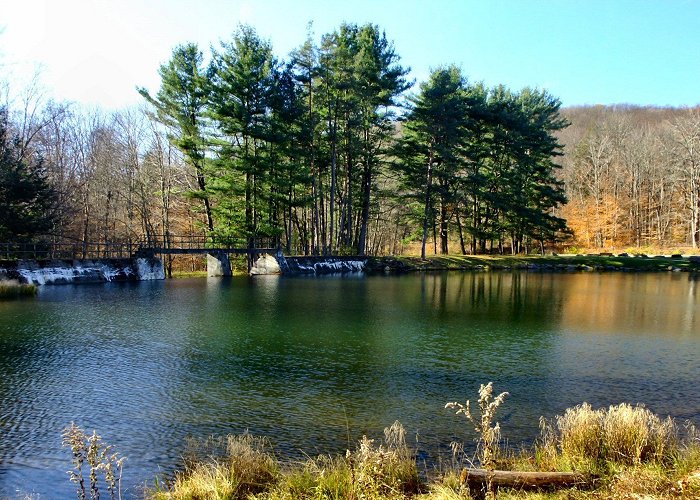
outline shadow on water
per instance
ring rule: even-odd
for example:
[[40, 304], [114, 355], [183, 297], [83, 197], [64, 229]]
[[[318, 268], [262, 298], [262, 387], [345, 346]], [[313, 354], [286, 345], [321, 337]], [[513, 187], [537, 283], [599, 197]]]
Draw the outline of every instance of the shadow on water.
[[98, 432], [128, 458], [124, 476], [132, 494], [141, 483], [178, 464], [187, 438], [247, 431], [270, 436], [280, 456], [342, 452], [364, 434], [374, 437], [398, 418], [416, 440], [422, 457], [431, 462], [447, 452], [452, 439], [470, 443], [473, 437], [462, 420], [443, 408], [446, 401], [474, 398], [480, 382], [494, 381], [496, 389], [511, 392], [499, 415], [504, 435], [513, 445], [536, 438], [539, 415], [551, 416], [585, 400], [597, 406], [621, 402], [645, 402], [653, 411], [698, 420], [700, 397], [694, 389], [700, 354], [696, 283], [678, 275], [628, 275], [515, 273], [443, 273], [390, 277], [294, 278], [270, 276], [177, 280], [167, 282], [42, 288], [36, 301], [0, 304], [0, 495], [9, 495], [29, 484], [44, 496], [71, 495], [67, 479], [68, 453], [60, 448], [60, 430], [72, 421]]

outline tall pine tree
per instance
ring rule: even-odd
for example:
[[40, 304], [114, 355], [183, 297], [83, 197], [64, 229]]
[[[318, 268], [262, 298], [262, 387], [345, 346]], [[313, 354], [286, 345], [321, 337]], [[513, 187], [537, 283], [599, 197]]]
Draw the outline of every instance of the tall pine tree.
[[210, 232], [214, 230], [214, 224], [211, 205], [207, 188], [206, 161], [206, 144], [203, 131], [206, 127], [205, 114], [207, 102], [207, 88], [208, 80], [203, 68], [203, 56], [196, 44], [190, 43], [174, 48], [171, 60], [160, 67], [161, 87], [156, 96], [152, 97], [146, 89], [138, 88], [139, 93], [155, 108], [158, 120], [169, 128], [169, 139], [183, 154], [188, 162], [195, 170], [198, 188], [192, 195], [203, 202], [207, 228]]
[[[256, 238], [263, 236], [275, 236], [279, 228], [271, 227], [268, 223], [268, 206], [272, 165], [268, 147], [271, 136], [270, 112], [274, 94], [277, 68], [270, 43], [260, 38], [251, 26], [243, 25], [235, 33], [231, 42], [222, 44], [222, 49], [214, 54], [211, 73], [210, 113], [218, 128], [216, 140], [218, 159], [218, 176], [215, 188], [218, 200], [217, 214], [221, 220], [220, 230], [226, 232], [227, 236], [244, 236], [249, 246], [255, 245]], [[242, 209], [243, 221], [238, 220]], [[241, 207], [240, 194], [244, 195]]]
[[[396, 155], [399, 160], [397, 165], [402, 175], [403, 187], [406, 194], [422, 203], [422, 216], [421, 257], [425, 259], [429, 229], [435, 225], [436, 210], [438, 203], [444, 209], [449, 200], [451, 189], [461, 162], [461, 148], [467, 136], [466, 132], [469, 116], [468, 102], [465, 90], [465, 80], [458, 67], [451, 66], [433, 71], [426, 82], [420, 85], [420, 93], [410, 99], [411, 107], [403, 127], [403, 135], [397, 147]], [[444, 228], [446, 238], [446, 220], [441, 220], [441, 224]]]

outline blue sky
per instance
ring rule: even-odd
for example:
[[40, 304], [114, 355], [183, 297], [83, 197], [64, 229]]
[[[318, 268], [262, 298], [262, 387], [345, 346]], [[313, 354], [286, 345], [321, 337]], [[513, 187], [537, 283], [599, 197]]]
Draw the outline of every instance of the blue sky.
[[412, 77], [421, 81], [437, 66], [456, 62], [471, 81], [484, 81], [487, 85], [504, 84], [514, 89], [529, 85], [547, 89], [566, 105], [627, 103], [643, 105], [695, 106], [700, 103], [700, 0], [435, 0], [431, 1], [393, 0], [318, 1], [314, 0], [0, 0], [0, 79], [9, 80], [14, 91], [22, 86], [37, 67], [41, 69], [41, 81], [49, 97], [113, 109], [140, 103], [136, 85], [156, 91], [159, 85], [158, 66], [168, 60], [175, 44], [196, 41], [204, 51], [229, 37], [240, 22], [252, 24], [262, 37], [270, 39], [277, 55], [283, 57], [304, 41], [309, 20], [317, 37], [346, 22], [378, 24], [393, 42], [403, 64], [412, 68]]

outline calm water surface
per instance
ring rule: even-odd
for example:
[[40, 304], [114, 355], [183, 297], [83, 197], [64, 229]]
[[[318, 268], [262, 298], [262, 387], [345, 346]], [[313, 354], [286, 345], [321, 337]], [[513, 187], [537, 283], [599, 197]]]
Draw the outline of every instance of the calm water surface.
[[683, 274], [595, 274], [469, 273], [390, 277], [298, 278], [260, 277], [219, 280], [198, 279], [148, 283], [42, 287], [36, 300], [0, 302], [0, 497], [16, 497], [19, 493], [38, 493], [43, 498], [70, 498], [75, 492], [68, 481], [69, 451], [61, 448], [61, 430], [72, 421], [86, 429], [95, 429], [127, 459], [124, 472], [127, 498], [138, 497], [144, 483], [175, 468], [186, 449], [187, 438], [248, 432], [270, 436], [279, 456], [342, 452], [364, 434], [377, 438], [396, 418], [403, 423], [422, 458], [430, 462], [445, 454], [452, 440], [472, 441], [464, 422], [443, 408], [446, 401], [473, 399], [480, 383], [494, 380], [496, 390], [511, 392], [500, 414], [503, 434], [513, 446], [537, 437], [539, 415], [552, 416], [584, 400], [598, 406], [622, 402], [643, 402], [654, 412], [700, 422], [700, 328], [698, 282]]

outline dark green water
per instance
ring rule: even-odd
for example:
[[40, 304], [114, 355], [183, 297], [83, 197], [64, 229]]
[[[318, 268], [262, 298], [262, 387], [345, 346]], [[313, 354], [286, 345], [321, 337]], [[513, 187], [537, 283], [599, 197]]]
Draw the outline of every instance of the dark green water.
[[0, 303], [0, 497], [35, 492], [46, 498], [72, 497], [74, 491], [68, 481], [69, 453], [61, 447], [60, 431], [72, 421], [87, 429], [95, 429], [127, 459], [124, 472], [127, 498], [138, 495], [140, 485], [177, 465], [186, 447], [186, 438], [248, 432], [270, 436], [279, 456], [342, 452], [364, 434], [376, 437], [397, 418], [404, 424], [421, 457], [430, 463], [447, 453], [454, 439], [469, 443], [473, 437], [462, 420], [443, 408], [446, 401], [474, 399], [480, 383], [494, 381], [496, 389], [511, 392], [499, 416], [503, 433], [514, 447], [537, 437], [539, 415], [551, 416], [583, 401], [599, 406], [622, 402], [644, 402], [651, 410], [700, 423], [700, 329], [698, 285], [685, 274], [601, 274], [469, 273], [356, 278], [235, 278], [231, 280], [179, 280], [150, 283], [42, 287], [36, 299]]

